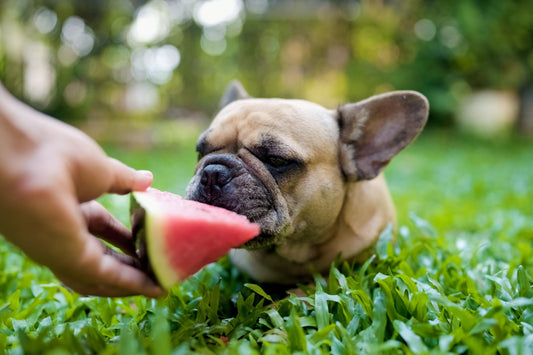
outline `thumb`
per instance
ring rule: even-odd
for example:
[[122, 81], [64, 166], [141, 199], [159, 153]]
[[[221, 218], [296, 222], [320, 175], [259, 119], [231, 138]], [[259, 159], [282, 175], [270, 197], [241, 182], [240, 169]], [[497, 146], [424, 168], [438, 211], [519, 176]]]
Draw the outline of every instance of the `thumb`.
[[133, 191], [144, 191], [150, 186], [153, 180], [153, 175], [150, 171], [144, 170], [136, 170], [128, 166], [113, 158], [108, 158], [111, 169], [112, 179], [111, 184], [107, 192], [113, 193], [124, 194]]

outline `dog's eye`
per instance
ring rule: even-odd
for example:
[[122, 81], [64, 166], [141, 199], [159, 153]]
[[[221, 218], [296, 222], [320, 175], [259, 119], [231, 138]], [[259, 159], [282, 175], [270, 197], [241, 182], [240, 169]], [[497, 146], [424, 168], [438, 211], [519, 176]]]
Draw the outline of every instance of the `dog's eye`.
[[291, 171], [300, 166], [300, 162], [295, 159], [289, 159], [278, 156], [270, 155], [263, 159], [263, 162], [268, 170], [269, 170], [274, 177], [276, 177], [286, 173], [287, 172]]
[[287, 159], [283, 158], [279, 156], [267, 156], [265, 160], [264, 159], [264, 163], [269, 165], [272, 167], [276, 168], [280, 168], [285, 167], [291, 164], [294, 161]]

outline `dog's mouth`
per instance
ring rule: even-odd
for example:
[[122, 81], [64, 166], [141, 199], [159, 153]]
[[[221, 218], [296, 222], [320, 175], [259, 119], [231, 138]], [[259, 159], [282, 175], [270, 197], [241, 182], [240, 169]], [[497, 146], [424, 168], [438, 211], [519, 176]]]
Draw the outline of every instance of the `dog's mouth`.
[[243, 244], [238, 248], [241, 248], [250, 250], [259, 249], [260, 249], [276, 244], [277, 237], [271, 234], [267, 233], [265, 233], [261, 231], [261, 233], [257, 236]]
[[244, 216], [251, 222], [260, 225], [260, 234], [239, 247], [246, 249], [260, 249], [275, 244], [278, 239], [277, 235], [278, 225], [278, 214], [275, 208], [271, 205], [251, 206], [246, 207], [241, 203], [237, 203], [233, 200], [228, 202], [222, 199], [214, 201], [206, 201], [201, 198], [192, 198], [193, 200], [226, 209]]
[[260, 228], [260, 234], [239, 247], [246, 249], [260, 249], [274, 244], [278, 241], [277, 230], [277, 211], [271, 207], [267, 209], [262, 209], [259, 211], [255, 211], [252, 209], [245, 211], [234, 210], [232, 211], [245, 216], [250, 222], [259, 224]]
[[231, 155], [223, 154], [205, 158], [207, 159], [188, 185], [186, 198], [226, 209], [247, 217], [250, 222], [260, 224], [261, 233], [256, 237], [242, 245], [242, 248], [255, 249], [266, 247], [277, 242], [280, 229], [284, 223], [283, 214], [279, 211], [274, 197], [262, 180], [241, 161]]

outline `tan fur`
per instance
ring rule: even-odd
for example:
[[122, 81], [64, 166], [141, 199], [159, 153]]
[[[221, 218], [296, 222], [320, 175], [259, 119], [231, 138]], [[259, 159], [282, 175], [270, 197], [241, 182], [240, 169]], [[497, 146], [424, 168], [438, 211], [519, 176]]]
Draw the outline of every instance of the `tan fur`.
[[335, 224], [324, 234], [326, 241], [317, 243], [297, 242], [287, 241], [271, 251], [257, 250], [233, 249], [230, 253], [231, 260], [240, 269], [253, 278], [262, 282], [281, 283], [294, 283], [305, 280], [311, 272], [325, 272], [330, 266], [332, 261], [339, 255], [344, 259], [349, 259], [360, 262], [365, 262], [359, 257], [368, 255], [362, 253], [374, 245], [380, 233], [391, 223], [396, 224], [395, 211], [383, 174], [372, 180], [349, 184], [346, 188], [346, 197], [342, 210]]
[[[319, 105], [302, 100], [262, 99], [247, 98], [230, 103], [220, 111], [202, 138], [210, 151], [198, 162], [197, 173], [188, 187], [188, 195], [192, 197], [199, 187], [202, 170], [214, 156], [222, 154], [238, 161], [247, 170], [245, 182], [254, 187], [259, 184], [265, 187], [275, 208], [262, 216], [257, 222], [266, 230], [273, 231], [274, 237], [271, 244], [260, 246], [255, 249], [235, 249], [230, 252], [231, 259], [236, 266], [251, 277], [261, 282], [292, 283], [302, 281], [314, 271], [324, 273], [338, 255], [345, 259], [356, 259], [374, 245], [379, 235], [390, 223], [395, 224], [395, 210], [382, 173], [369, 180], [362, 180], [346, 175], [350, 169], [356, 175], [357, 162], [342, 159], [351, 159], [364, 148], [356, 145], [361, 136], [368, 140], [365, 126], [371, 117], [367, 114], [350, 119], [348, 123], [339, 123], [339, 110], [328, 110]], [[253, 148], [266, 137], [272, 137], [283, 146], [284, 153], [303, 162], [303, 169], [278, 181], [269, 172], [262, 161], [253, 152]], [[243, 186], [238, 198], [248, 199], [250, 193]], [[352, 112], [365, 112], [366, 107], [348, 110], [342, 114], [349, 116]], [[342, 149], [348, 149], [356, 153], [344, 154]], [[251, 216], [255, 216], [253, 211], [244, 211]], [[339, 127], [350, 124], [351, 128]]]

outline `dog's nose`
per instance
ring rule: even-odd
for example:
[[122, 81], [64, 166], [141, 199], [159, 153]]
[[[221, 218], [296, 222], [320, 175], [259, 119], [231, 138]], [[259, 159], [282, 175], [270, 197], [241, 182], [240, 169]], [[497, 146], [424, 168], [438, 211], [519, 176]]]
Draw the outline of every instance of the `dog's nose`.
[[203, 168], [200, 180], [200, 186], [204, 195], [208, 202], [211, 202], [220, 196], [222, 188], [232, 180], [232, 176], [230, 170], [226, 165], [220, 164], [209, 164]]

